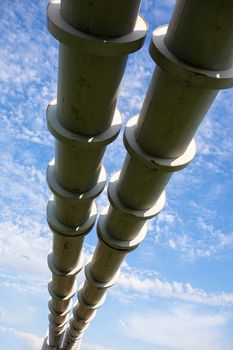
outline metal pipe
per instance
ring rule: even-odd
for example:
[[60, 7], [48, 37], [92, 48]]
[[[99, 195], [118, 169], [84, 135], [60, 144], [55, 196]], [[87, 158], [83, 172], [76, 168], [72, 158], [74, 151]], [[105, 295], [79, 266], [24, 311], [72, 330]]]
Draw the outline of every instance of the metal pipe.
[[61, 0], [61, 15], [67, 22], [85, 33], [92, 34], [97, 36], [112, 37], [117, 37], [128, 34], [134, 30], [141, 0], [126, 1], [124, 0], [113, 0], [109, 1], [101, 0], [92, 0], [88, 1], [84, 0]]
[[232, 19], [232, 0], [217, 1], [207, 0], [203, 1], [199, 0], [183, 1], [177, 1], [172, 18], [170, 22], [165, 40], [165, 44], [174, 55], [184, 61], [197, 67], [207, 69], [224, 71], [232, 67], [233, 57], [233, 49], [232, 44], [233, 40]]
[[[47, 12], [48, 28], [50, 32], [59, 42], [59, 61], [57, 99], [51, 102], [47, 110], [47, 122], [48, 128], [56, 140], [55, 147], [55, 160], [50, 163], [47, 172], [47, 181], [50, 189], [53, 194], [53, 199], [49, 201], [47, 209], [47, 221], [53, 233], [53, 251], [48, 257], [48, 264], [52, 274], [52, 280], [49, 284], [49, 292], [52, 298], [49, 304], [50, 316], [49, 333], [46, 342], [48, 347], [60, 348], [66, 327], [71, 304], [70, 300], [76, 291], [75, 276], [83, 265], [82, 245], [85, 236], [92, 228], [96, 219], [97, 210], [94, 200], [103, 190], [106, 180], [106, 174], [102, 164], [104, 153], [107, 145], [115, 139], [120, 132], [121, 122], [121, 116], [116, 106], [120, 85], [124, 72], [128, 54], [140, 49], [144, 42], [147, 26], [143, 18], [138, 15], [140, 0], [135, 0], [127, 4], [123, 1], [112, 0], [85, 1], [64, 0], [62, 1], [54, 0], [48, 5]], [[71, 334], [77, 336], [77, 324]], [[94, 308], [90, 307], [88, 315], [94, 314]], [[84, 309], [83, 316], [87, 315]]]
[[[220, 89], [227, 88], [233, 85], [233, 69], [229, 67], [230, 58], [233, 48], [233, 40], [224, 40], [227, 35], [232, 38], [233, 28], [230, 24], [233, 16], [233, 1], [216, 0], [213, 7], [211, 1], [206, 1], [204, 6], [199, 0], [178, 0], [169, 28], [165, 26], [159, 27], [154, 31], [150, 48], [150, 53], [157, 65], [139, 117], [132, 118], [127, 124], [124, 135], [124, 142], [128, 152], [121, 173], [116, 175], [111, 181], [108, 191], [110, 206], [99, 218], [97, 230], [99, 242], [94, 252], [92, 260], [89, 264], [85, 282], [79, 293], [83, 300], [88, 300], [94, 308], [106, 292], [102, 290], [98, 291], [96, 286], [111, 284], [126, 254], [137, 247], [146, 235], [146, 220], [158, 214], [165, 202], [164, 189], [173, 172], [184, 168], [195, 156], [196, 149], [193, 137], [200, 123]], [[66, 334], [62, 349], [75, 349], [74, 343], [75, 337], [71, 330], [77, 324], [80, 310], [85, 306], [79, 301], [74, 312], [75, 322], [73, 319]], [[210, 44], [205, 42], [210, 36], [218, 40], [212, 40], [213, 50], [208, 54], [204, 48]], [[95, 286], [87, 288], [90, 276], [95, 282]], [[196, 60], [199, 56], [202, 63], [198, 66]], [[216, 21], [216, 11], [217, 7], [219, 11]], [[82, 333], [78, 334], [80, 344]], [[222, 23], [221, 29], [216, 23]], [[196, 9], [196, 16], [191, 12]], [[203, 25], [199, 28], [199, 20]], [[188, 54], [186, 47], [190, 47]], [[212, 32], [208, 33], [210, 27]], [[190, 46], [185, 45], [190, 42]], [[204, 34], [201, 29], [205, 30]]]

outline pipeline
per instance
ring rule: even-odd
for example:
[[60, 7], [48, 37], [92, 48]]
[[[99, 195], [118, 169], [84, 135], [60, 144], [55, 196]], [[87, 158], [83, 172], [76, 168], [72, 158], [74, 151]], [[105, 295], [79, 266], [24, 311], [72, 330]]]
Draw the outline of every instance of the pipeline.
[[190, 163], [195, 155], [196, 148], [193, 136], [220, 89], [225, 89], [233, 86], [233, 29], [232, 25], [233, 11], [233, 2], [229, 0], [178, 0], [169, 25], [158, 27], [153, 33], [150, 48], [150, 54], [157, 66], [153, 74], [139, 117], [131, 118], [127, 124], [124, 135], [124, 142], [127, 153], [121, 172], [113, 176], [108, 189], [109, 206], [99, 217], [97, 231], [99, 240], [91, 261], [85, 268], [86, 279], [83, 286], [78, 293], [78, 302], [73, 311], [73, 317], [66, 332], [62, 348], [63, 350], [78, 349], [84, 332], [97, 307], [102, 305], [107, 288], [111, 286], [116, 281], [120, 266], [126, 254], [133, 250], [139, 245], [146, 235], [146, 221], [158, 214], [165, 204], [165, 194], [164, 189], [174, 172], [182, 169]]
[[47, 214], [48, 225], [53, 233], [53, 243], [52, 252], [48, 256], [48, 266], [52, 273], [52, 280], [48, 283], [48, 288], [51, 298], [49, 302], [49, 327], [48, 334], [45, 338], [42, 349], [60, 349], [72, 306], [72, 298], [76, 292], [76, 275], [82, 268], [84, 264], [84, 256], [82, 252], [82, 247], [85, 235], [91, 230], [95, 222], [97, 210], [94, 200], [103, 190], [106, 182], [106, 174], [102, 163], [106, 146], [119, 135], [121, 124], [121, 115], [116, 106], [119, 89], [127, 61], [128, 54], [132, 53], [140, 49], [144, 42], [147, 29], [147, 25], [144, 19], [138, 15], [140, 0], [131, 1], [117, 0], [106, 1], [102, 0], [55, 0], [50, 2], [47, 9], [47, 18], [48, 30], [59, 42], [59, 64], [57, 98], [50, 103], [47, 110], [47, 124], [49, 130], [55, 138], [55, 159], [50, 162], [47, 171], [47, 181], [54, 198], [48, 201]]

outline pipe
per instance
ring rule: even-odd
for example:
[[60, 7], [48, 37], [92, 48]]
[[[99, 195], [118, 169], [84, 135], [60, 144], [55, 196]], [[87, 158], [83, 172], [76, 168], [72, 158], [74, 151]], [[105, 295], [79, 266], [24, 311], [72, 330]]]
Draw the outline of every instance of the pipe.
[[88, 1], [84, 0], [61, 0], [61, 16], [71, 25], [85, 33], [106, 37], [117, 37], [128, 34], [134, 30], [135, 25], [141, 0], [128, 1], [122, 0], [113, 0], [109, 1], [97, 0], [92, 0]]
[[[85, 307], [84, 301], [88, 299], [88, 304], [94, 308], [99, 301], [105, 295], [105, 290], [97, 290], [96, 286], [105, 286], [112, 282], [126, 254], [136, 248], [144, 238], [146, 234], [146, 220], [156, 216], [164, 206], [165, 200], [164, 189], [173, 172], [180, 170], [189, 164], [195, 155], [196, 149], [193, 137], [199, 125], [217, 94], [218, 90], [233, 86], [233, 70], [229, 64], [231, 53], [233, 49], [233, 41], [225, 40], [226, 35], [233, 37], [233, 27], [229, 25], [233, 16], [233, 2], [228, 0], [216, 0], [213, 7], [208, 0], [203, 7], [199, 0], [178, 0], [169, 26], [163, 26], [156, 29], [153, 34], [150, 49], [151, 56], [157, 65], [152, 78], [140, 115], [131, 119], [127, 124], [124, 135], [124, 143], [128, 153], [125, 160], [121, 173], [114, 176], [108, 187], [109, 207], [100, 217], [98, 222], [97, 231], [99, 242], [94, 252], [92, 260], [88, 266], [88, 273], [83, 287], [78, 291], [82, 298], [76, 306], [74, 314], [75, 320], [71, 320], [71, 324], [66, 333], [62, 349], [66, 350], [73, 349], [72, 344], [76, 341], [70, 330], [79, 322], [79, 311]], [[205, 48], [205, 41], [209, 36], [217, 38], [215, 43], [212, 39], [213, 50], [208, 52]], [[205, 67], [193, 65], [200, 56], [201, 63], [206, 62]], [[78, 341], [76, 345], [80, 345], [83, 332], [77, 332]], [[95, 283], [94, 287], [87, 288], [90, 277]], [[212, 33], [203, 33], [201, 29], [207, 30], [210, 26]], [[190, 43], [190, 51], [183, 57], [187, 50], [186, 43]], [[200, 16], [192, 16], [194, 7]], [[216, 7], [221, 10], [216, 19]], [[224, 24], [220, 28], [216, 23]], [[199, 27], [199, 20], [203, 25]], [[229, 56], [224, 53], [229, 51]]]
[[[59, 61], [57, 99], [50, 103], [47, 110], [47, 125], [49, 130], [55, 138], [55, 158], [49, 165], [47, 171], [47, 179], [48, 185], [53, 195], [53, 199], [48, 202], [47, 213], [47, 220], [50, 228], [53, 233], [53, 248], [48, 257], [48, 264], [52, 274], [52, 280], [49, 284], [49, 291], [51, 298], [49, 305], [49, 332], [45, 342], [48, 347], [60, 348], [71, 308], [71, 299], [76, 290], [75, 276], [82, 268], [84, 261], [82, 250], [84, 237], [93, 227], [98, 212], [94, 200], [103, 191], [106, 180], [106, 174], [102, 165], [105, 148], [119, 135], [121, 124], [121, 116], [116, 106], [120, 85], [127, 61], [128, 54], [140, 49], [144, 42], [147, 26], [143, 18], [138, 15], [140, 0], [136, 0], [127, 4], [123, 1], [112, 0], [107, 2], [103, 0], [90, 1], [74, 0], [53, 0], [47, 7], [47, 18], [48, 30], [59, 42]], [[89, 314], [95, 314], [93, 310]]]

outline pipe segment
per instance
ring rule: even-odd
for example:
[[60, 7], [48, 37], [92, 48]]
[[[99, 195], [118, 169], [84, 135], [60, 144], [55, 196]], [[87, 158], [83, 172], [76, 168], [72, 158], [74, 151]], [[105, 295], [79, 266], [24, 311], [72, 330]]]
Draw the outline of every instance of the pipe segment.
[[73, 310], [73, 317], [70, 321], [70, 325], [69, 330], [66, 334], [63, 345], [62, 349], [71, 349], [75, 346], [76, 349], [77, 345], [75, 341], [78, 336], [79, 344], [82, 336], [84, 332], [88, 327], [90, 322], [95, 318], [96, 311], [104, 302], [106, 289], [110, 287], [115, 284], [117, 280], [119, 275], [119, 270], [115, 277], [107, 283], [100, 283], [93, 278], [90, 271], [90, 266], [88, 263], [85, 267], [85, 271], [86, 281], [81, 289], [78, 294], [78, 300], [77, 304]]
[[83, 0], [69, 0], [71, 1], [61, 0], [61, 17], [71, 25], [85, 33], [106, 37], [116, 37], [127, 34], [133, 31], [140, 5], [140, 0], [129, 1], [121, 0], [113, 0], [109, 1], [101, 0], [93, 0], [89, 1]]
[[[77, 331], [77, 325], [80, 325], [80, 319], [85, 319], [89, 323], [93, 314], [103, 303], [105, 299], [105, 294], [107, 289], [117, 282], [119, 274], [119, 268], [126, 254], [131, 251], [137, 248], [146, 235], [146, 227], [145, 220], [154, 216], [162, 209], [165, 201], [165, 195], [163, 192], [157, 204], [147, 211], [133, 210], [124, 206], [117, 197], [116, 190], [116, 186], [118, 175], [117, 173], [111, 181], [108, 193], [109, 198], [115, 208], [119, 219], [129, 228], [132, 239], [122, 236], [117, 238], [117, 233], [111, 236], [106, 229], [106, 213], [100, 216], [97, 229], [99, 241], [93, 256], [91, 263], [86, 266], [85, 270], [86, 280], [83, 286], [78, 293], [79, 300], [73, 312], [74, 317], [70, 322], [69, 330], [66, 333], [62, 347], [63, 350], [75, 349], [77, 345], [75, 342], [75, 333], [74, 329], [76, 329], [76, 336], [80, 337], [78, 344], [81, 342], [81, 337], [86, 328], [81, 325]], [[135, 233], [135, 228], [136, 224], [141, 229]], [[116, 232], [122, 232], [116, 226], [115, 228]]]
[[215, 1], [209, 0], [202, 1], [202, 0], [177, 1], [165, 40], [165, 44], [174, 55], [184, 61], [192, 65], [202, 68], [224, 71], [232, 67], [233, 57], [233, 48], [232, 44], [233, 40], [232, 14], [233, 8], [233, 4], [231, 0], [219, 0]]
[[134, 117], [127, 123], [124, 134], [124, 143], [128, 153], [125, 160], [117, 186], [118, 195], [120, 200], [128, 206], [137, 210], [149, 210], [152, 206], [157, 204], [159, 199], [172, 175], [172, 173], [180, 170], [187, 166], [191, 162], [195, 155], [196, 151], [196, 145], [194, 140], [191, 141], [183, 154], [174, 159], [160, 158], [149, 153], [144, 149], [140, 145], [136, 138], [137, 125], [138, 117]]
[[117, 282], [119, 275], [119, 270], [115, 275], [109, 282], [105, 283], [101, 283], [96, 280], [95, 279], [92, 275], [90, 269], [90, 264], [85, 265], [85, 275], [86, 279], [82, 288], [82, 294], [85, 298], [85, 302], [90, 305], [95, 305], [99, 303], [103, 298], [107, 288], [111, 287], [112, 286]]
[[[54, 291], [54, 282], [53, 280], [48, 283], [48, 288], [51, 298], [49, 305], [50, 314], [49, 315], [49, 329], [47, 341], [49, 346], [53, 346], [57, 348], [61, 347], [64, 335], [67, 327], [68, 317], [70, 311], [72, 307], [72, 297], [75, 295], [77, 287], [76, 287], [75, 283], [71, 283], [70, 289], [68, 294], [67, 292], [65, 296], [60, 295], [63, 294], [59, 289], [58, 294]], [[53, 272], [53, 279], [57, 277]]]
[[93, 201], [103, 190], [105, 185], [106, 179], [106, 172], [102, 166], [96, 185], [88, 191], [83, 193], [80, 193], [76, 191], [69, 191], [63, 188], [57, 181], [55, 177], [54, 165], [48, 165], [47, 174], [47, 182], [50, 189], [54, 195], [54, 205], [55, 217], [57, 217], [60, 223], [73, 227], [77, 227], [83, 225], [87, 220], [90, 216]]
[[67, 326], [68, 325], [64, 324], [63, 325], [59, 327], [51, 321], [50, 320], [49, 328], [48, 345], [52, 347], [52, 348], [55, 347], [55, 349], [60, 348], [62, 345], [63, 337], [64, 337]]
[[[90, 321], [95, 318], [96, 312], [94, 312], [90, 318], [85, 320], [86, 319], [82, 319], [77, 316], [76, 317], [72, 317], [72, 320], [71, 318], [70, 323], [74, 322], [73, 323], [74, 330], [75, 329], [76, 329], [80, 331], [86, 329], [88, 326]], [[77, 307], [77, 304], [76, 306], [73, 310], [73, 314], [75, 314], [75, 311]]]
[[[147, 28], [146, 22], [138, 13], [140, 0], [127, 3], [121, 0], [112, 0], [108, 2], [102, 0], [90, 1], [61, 1], [54, 0], [47, 7], [47, 20], [49, 32], [59, 41], [59, 64], [57, 98], [50, 103], [46, 111], [48, 128], [55, 138], [55, 159], [47, 168], [47, 181], [50, 189], [53, 194], [53, 199], [48, 202], [47, 213], [47, 219], [49, 226], [53, 233], [53, 251], [48, 257], [49, 267], [52, 273], [52, 280], [49, 284], [49, 292], [52, 298], [49, 304], [50, 316], [49, 336], [47, 340], [48, 346], [60, 348], [71, 305], [70, 298], [74, 295], [75, 285], [75, 276], [81, 268], [83, 261], [81, 251], [84, 237], [93, 227], [97, 213], [97, 209], [94, 200], [103, 190], [106, 180], [106, 174], [102, 164], [104, 153], [107, 145], [118, 136], [121, 126], [121, 116], [116, 106], [119, 89], [127, 61], [127, 55], [141, 48], [143, 44]], [[81, 307], [80, 315], [85, 318], [95, 314], [95, 307], [87, 304], [79, 297]], [[82, 320], [79, 328], [76, 322], [71, 335], [77, 337], [77, 329], [81, 330], [87, 322]]]
[[[47, 124], [48, 128], [56, 140], [55, 161], [55, 176], [58, 183], [64, 188], [71, 191], [76, 191], [83, 193], [90, 191], [96, 184], [100, 182], [102, 159], [106, 146], [114, 140], [120, 132], [121, 122], [121, 116], [117, 108], [115, 111], [110, 126], [102, 132], [96, 135], [89, 136], [80, 134], [67, 129], [61, 124], [57, 118], [57, 103], [54, 99], [50, 104], [47, 110]], [[104, 186], [104, 180], [103, 181], [102, 185]], [[84, 173], [87, 176], [83, 176]], [[101, 183], [99, 185], [101, 188]]]
[[[231, 25], [233, 13], [233, 2], [226, 0], [217, 0], [214, 5], [208, 0], [204, 4], [198, 0], [178, 0], [169, 26], [161, 26], [154, 31], [150, 47], [150, 53], [157, 66], [155, 70], [139, 117], [133, 118], [127, 123], [124, 135], [124, 143], [128, 152], [120, 174], [109, 185], [108, 193], [110, 204], [109, 208], [100, 216], [97, 227], [97, 232], [99, 240], [91, 261], [88, 266], [89, 274], [99, 283], [108, 283], [116, 274], [126, 254], [137, 247], [145, 236], [145, 221], [159, 213], [163, 206], [165, 201], [164, 189], [174, 172], [182, 169], [190, 163], [195, 155], [196, 147], [193, 137], [199, 125], [217, 94], [219, 89], [224, 89], [233, 86], [232, 54], [233, 50], [232, 40], [225, 40], [226, 36], [232, 37], [233, 29]], [[67, 331], [63, 345], [63, 349], [67, 350], [76, 348], [69, 344], [72, 324]], [[92, 288], [86, 289], [86, 280], [79, 293], [85, 299], [90, 296]], [[102, 291], [98, 296], [104, 297]], [[72, 339], [73, 343], [75, 338], [73, 333]], [[99, 298], [92, 300], [98, 302]], [[193, 16], [193, 11], [198, 14]]]
[[84, 255], [82, 254], [81, 253], [79, 262], [76, 267], [72, 270], [68, 272], [64, 272], [56, 268], [53, 262], [53, 255], [51, 252], [48, 256], [48, 264], [49, 268], [52, 273], [52, 280], [53, 290], [55, 294], [59, 296], [64, 297], [69, 294], [73, 289], [75, 283], [75, 279], [76, 275], [82, 268], [84, 264]]
[[46, 336], [43, 343], [42, 348], [41, 350], [56, 350], [56, 347], [48, 345], [48, 336]]
[[[84, 332], [89, 326], [90, 321], [93, 320], [96, 314], [96, 309], [89, 318], [90, 319], [83, 319], [76, 315], [76, 310], [78, 306], [77, 304], [76, 306], [73, 310], [73, 317], [70, 321], [70, 327], [67, 333], [66, 332], [65, 338], [63, 344], [66, 344], [66, 349], [69, 349], [74, 347], [74, 345], [76, 350], [78, 348], [77, 347], [80, 343]], [[64, 347], [61, 348], [64, 349]]]
[[[155, 71], [146, 97], [141, 111], [136, 134], [137, 141], [143, 149], [147, 151], [151, 154], [163, 158], [174, 158], [178, 157], [184, 152], [205, 115], [217, 95], [219, 89], [224, 89], [233, 86], [233, 67], [227, 69], [223, 71], [217, 69], [205, 69], [191, 65], [177, 58], [170, 52], [165, 40], [168, 26], [162, 26], [154, 31], [150, 49], [151, 56], [159, 66]], [[224, 36], [222, 36], [222, 41], [224, 44]]]
[[71, 328], [68, 328], [65, 335], [64, 341], [62, 346], [62, 350], [73, 350], [71, 349], [79, 350], [81, 345], [81, 342], [83, 334], [81, 334], [77, 336], [73, 336], [72, 333]]
[[69, 317], [69, 313], [72, 307], [71, 303], [69, 308], [63, 312], [59, 312], [53, 308], [52, 300], [50, 300], [48, 304], [48, 307], [53, 319], [54, 323], [61, 324], [66, 321], [68, 321]]
[[[52, 288], [52, 284], [51, 280], [48, 284], [48, 290], [51, 297], [51, 299], [49, 302], [51, 307], [54, 311], [55, 314], [63, 314], [69, 311], [72, 307], [72, 297], [75, 295], [76, 291], [76, 286], [74, 286], [72, 290], [69, 294], [64, 297], [61, 297], [55, 294]], [[62, 321], [61, 324], [63, 321], [62, 319]]]
[[[53, 253], [48, 255], [48, 264], [52, 274], [52, 280], [49, 285], [49, 289], [52, 299], [52, 309], [56, 311], [55, 315], [50, 309], [51, 313], [49, 319], [50, 323], [48, 340], [50, 345], [59, 347], [61, 346], [68, 319], [66, 316], [62, 317], [58, 321], [57, 312], [64, 314], [68, 313], [70, 310], [70, 300], [76, 291], [75, 276], [82, 269], [84, 262], [84, 257], [81, 251], [84, 235], [90, 231], [94, 224], [97, 212], [96, 205], [92, 205], [90, 216], [82, 225], [76, 226], [67, 226], [69, 220], [65, 219], [66, 225], [59, 221], [56, 214], [56, 209], [54, 201], [49, 201], [48, 204], [47, 219], [54, 236], [53, 241]], [[49, 177], [49, 175], [53, 174], [52, 167], [48, 169], [48, 179], [54, 179], [54, 177]], [[77, 196], [79, 203], [80, 201], [79, 195]], [[52, 188], [52, 181], [49, 183]], [[62, 214], [62, 220], [65, 214]], [[88, 200], [90, 201], [89, 196], [87, 196]], [[82, 214], [86, 216], [86, 212]], [[84, 222], [82, 218], [80, 222]]]

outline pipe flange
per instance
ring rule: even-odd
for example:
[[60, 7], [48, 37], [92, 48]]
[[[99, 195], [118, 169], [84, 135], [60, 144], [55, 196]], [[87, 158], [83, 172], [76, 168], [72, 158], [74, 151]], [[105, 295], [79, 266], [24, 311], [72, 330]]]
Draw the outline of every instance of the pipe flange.
[[99, 282], [94, 279], [91, 273], [91, 265], [89, 262], [85, 267], [84, 269], [86, 278], [88, 282], [98, 288], [106, 289], [112, 286], [118, 281], [120, 273], [120, 268], [115, 275], [110, 281], [106, 282]]
[[[72, 336], [70, 332], [70, 329], [68, 328], [66, 333], [65, 338], [63, 342], [63, 346], [62, 346], [61, 350], [71, 350], [70, 345], [74, 345], [79, 342], [83, 335], [84, 334], [81, 334], [77, 337]], [[68, 349], [67, 347], [68, 345]]]
[[63, 324], [58, 324], [54, 323], [54, 322], [52, 318], [51, 314], [50, 313], [48, 317], [50, 325], [55, 332], [59, 332], [59, 333], [64, 331], [67, 327], [68, 320], [62, 323]]
[[70, 47], [76, 48], [87, 53], [99, 56], [120, 56], [127, 55], [140, 49], [144, 42], [148, 26], [145, 20], [142, 16], [138, 16], [135, 26], [134, 31], [126, 35], [120, 36], [116, 38], [107, 38], [99, 37], [82, 32], [70, 25], [61, 17], [60, 10], [60, 1], [55, 0], [48, 5], [47, 10], [47, 24], [49, 32], [60, 42]]
[[50, 312], [53, 316], [58, 318], [61, 317], [61, 318], [67, 316], [70, 312], [72, 309], [72, 301], [69, 306], [65, 311], [61, 312], [57, 312], [57, 311], [53, 309], [52, 304], [52, 300], [50, 299], [48, 303], [48, 308]]
[[110, 236], [109, 232], [106, 229], [105, 224], [106, 214], [102, 214], [99, 218], [97, 226], [97, 234], [100, 239], [107, 245], [111, 248], [120, 251], [125, 251], [126, 253], [131, 251], [137, 248], [140, 243], [142, 242], [145, 237], [147, 233], [147, 224], [145, 223], [142, 228], [138, 233], [135, 238], [131, 240], [127, 240], [123, 241], [122, 240], [118, 240]]
[[150, 54], [152, 58], [160, 68], [164, 70], [170, 74], [174, 78], [178, 80], [182, 81], [187, 85], [212, 89], [224, 89], [229, 88], [233, 86], [233, 67], [229, 69], [223, 71], [209, 70], [197, 67], [184, 62], [171, 53], [164, 43], [164, 39], [168, 29], [168, 25], [163, 25], [154, 30], [149, 50]]
[[108, 197], [111, 204], [114, 209], [118, 210], [124, 215], [134, 219], [139, 220], [145, 221], [152, 218], [158, 214], [163, 208], [165, 204], [166, 199], [166, 195], [164, 190], [156, 202], [150, 209], [142, 210], [138, 210], [129, 208], [124, 205], [120, 200], [117, 194], [117, 188], [120, 172], [116, 172], [113, 176], [110, 181], [108, 188]]
[[[63, 335], [67, 328], [67, 323], [63, 326], [64, 327], [59, 330], [54, 329], [52, 325], [50, 323], [49, 326], [49, 336], [50, 338], [50, 334], [51, 334], [57, 338], [58, 337], [59, 339], [59, 336]], [[57, 347], [56, 348], [57, 350]]]
[[86, 323], [85, 321], [85, 323], [77, 321], [76, 318], [73, 317], [69, 322], [70, 328], [71, 328], [76, 332], [78, 333], [76, 334], [80, 334], [82, 333], [89, 327], [90, 323], [89, 319]]
[[69, 313], [71, 312], [67, 312], [64, 316], [60, 316], [54, 315], [54, 314], [50, 312], [49, 315], [49, 320], [51, 317], [51, 319], [54, 324], [59, 325], [66, 324], [69, 320], [70, 316]]
[[59, 222], [56, 217], [54, 211], [54, 203], [53, 199], [48, 201], [47, 210], [47, 221], [50, 228], [55, 234], [60, 234], [66, 236], [81, 236], [87, 234], [93, 227], [96, 219], [97, 213], [97, 208], [95, 202], [93, 202], [91, 210], [90, 216], [86, 221], [85, 223], [79, 226], [71, 226], [65, 225]]
[[79, 262], [76, 267], [72, 270], [68, 272], [66, 272], [62, 271], [55, 267], [54, 263], [53, 262], [53, 253], [48, 254], [47, 260], [50, 271], [55, 275], [61, 277], [70, 277], [74, 276], [79, 273], [82, 269], [84, 265], [85, 258], [83, 252], [81, 252]]
[[151, 155], [143, 149], [137, 142], [135, 136], [135, 132], [137, 124], [138, 116], [137, 116], [130, 119], [127, 124], [125, 129], [124, 136], [124, 143], [127, 150], [131, 156], [136, 158], [143, 163], [148, 167], [164, 172], [174, 172], [182, 169], [186, 167], [192, 160], [195, 156], [196, 152], [196, 146], [194, 138], [192, 140], [183, 154], [177, 158], [173, 159], [166, 159], [155, 157]]
[[[57, 301], [70, 301], [69, 305], [70, 304], [71, 304], [72, 303], [71, 299], [75, 294], [77, 290], [77, 287], [75, 283], [70, 293], [64, 297], [59, 296], [54, 293], [52, 286], [53, 286], [52, 282], [51, 280], [48, 284], [48, 290], [51, 297]], [[70, 309], [70, 305], [68, 306]]]
[[75, 191], [70, 191], [62, 187], [57, 181], [55, 177], [55, 169], [54, 158], [49, 164], [47, 168], [46, 177], [47, 182], [50, 190], [55, 196], [63, 199], [67, 199], [81, 201], [90, 201], [96, 198], [103, 190], [105, 186], [106, 180], [106, 172], [104, 167], [102, 165], [101, 170], [96, 184], [93, 188], [86, 192], [82, 193]]
[[73, 309], [73, 313], [72, 311], [73, 316], [72, 318], [74, 321], [74, 323], [79, 322], [83, 324], [86, 324], [90, 322], [94, 319], [96, 315], [96, 311], [93, 312], [91, 316], [87, 319], [84, 319], [82, 318], [78, 315], [76, 313], [77, 303]]
[[54, 330], [58, 332], [62, 332], [62, 329], [66, 326], [69, 321], [69, 319], [65, 319], [61, 322], [56, 322], [54, 319], [53, 314], [49, 313], [48, 317], [49, 321], [51, 327], [55, 329]]
[[93, 136], [87, 136], [71, 132], [62, 126], [58, 119], [56, 115], [57, 103], [56, 98], [50, 102], [47, 108], [46, 114], [47, 118], [47, 126], [52, 135], [58, 140], [63, 143], [66, 144], [91, 149], [99, 147], [103, 147], [114, 141], [117, 137], [120, 131], [122, 122], [122, 118], [120, 112], [116, 107], [114, 114], [112, 122], [110, 127], [106, 130], [100, 134]]
[[[93, 305], [88, 304], [83, 297], [82, 292], [82, 286], [78, 291], [77, 295], [79, 303], [84, 306], [89, 310], [95, 310], [102, 306], [105, 301], [106, 297], [106, 295], [103, 295], [103, 296], [99, 302]], [[74, 309], [76, 311], [77, 309], [77, 305]]]

